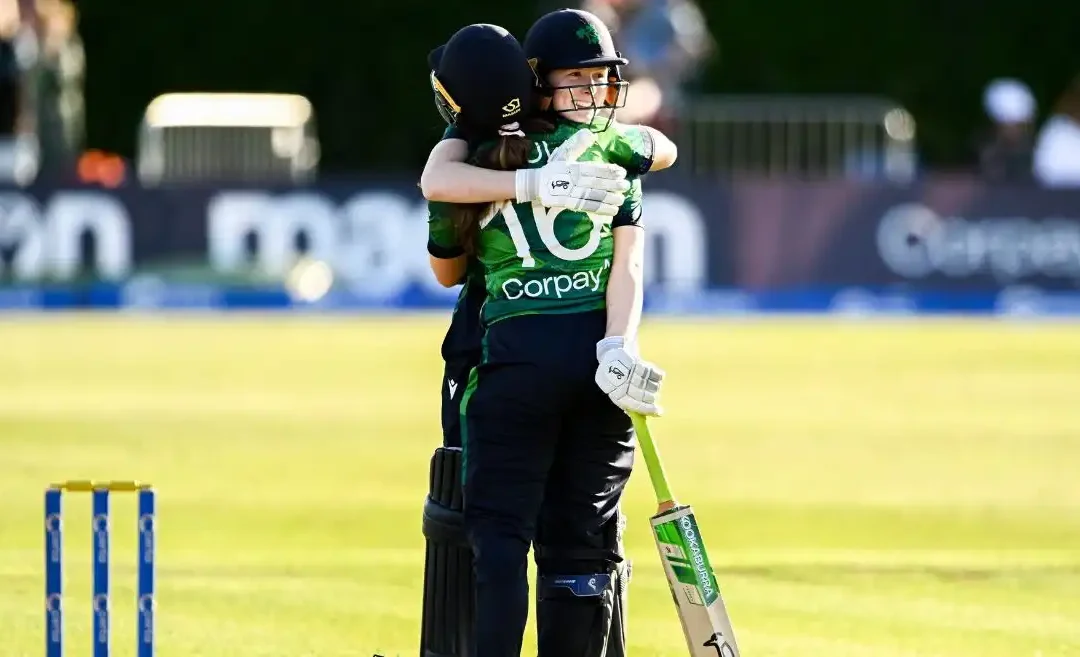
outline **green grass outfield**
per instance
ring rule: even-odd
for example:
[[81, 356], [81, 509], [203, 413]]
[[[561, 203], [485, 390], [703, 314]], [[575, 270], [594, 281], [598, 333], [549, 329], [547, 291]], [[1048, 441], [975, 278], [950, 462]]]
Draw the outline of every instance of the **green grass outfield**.
[[[645, 328], [645, 353], [668, 369], [667, 416], [653, 423], [677, 496], [695, 506], [745, 657], [1062, 657], [1080, 655], [1080, 327], [957, 321], [851, 323], [809, 320], [675, 323], [656, 320]], [[418, 523], [430, 452], [439, 440], [437, 405], [440, 365], [437, 350], [446, 318], [178, 318], [64, 315], [0, 320], [0, 656], [37, 657], [43, 654], [42, 490], [57, 478], [140, 478], [159, 488], [159, 653], [160, 657], [416, 656], [423, 546]], [[686, 649], [647, 527], [655, 502], [642, 467], [628, 487], [629, 549], [636, 563], [631, 602], [632, 657], [685, 657]], [[66, 502], [68, 656], [89, 655], [89, 498]], [[114, 501], [114, 655], [133, 655], [134, 501]], [[535, 654], [531, 628], [525, 654]]]

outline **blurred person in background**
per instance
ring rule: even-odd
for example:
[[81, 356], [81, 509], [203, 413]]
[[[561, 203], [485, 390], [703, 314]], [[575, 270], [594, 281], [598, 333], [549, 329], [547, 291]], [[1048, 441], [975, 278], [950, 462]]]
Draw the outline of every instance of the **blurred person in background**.
[[1051, 114], [1044, 123], [1037, 138], [1034, 153], [1034, 174], [1039, 183], [1047, 187], [1080, 187], [1080, 76], [1074, 79], [1055, 105]]
[[56, 182], [69, 182], [75, 180], [75, 167], [83, 142], [84, 120], [83, 100], [84, 50], [76, 28], [76, 10], [70, 0], [0, 0], [0, 180], [26, 185], [38, 178]]
[[0, 0], [0, 182], [22, 184], [29, 184], [37, 172], [37, 150], [34, 132], [32, 87], [29, 83], [29, 70], [36, 55], [37, 41], [34, 31], [35, 10], [32, 3], [27, 0]]
[[615, 43], [622, 55], [633, 62], [622, 70], [633, 90], [619, 114], [624, 122], [653, 125], [663, 130], [671, 130], [678, 110], [699, 79], [705, 64], [716, 51], [716, 43], [708, 29], [704, 15], [695, 0], [584, 0], [581, 8], [596, 15], [611, 29]]
[[26, 37], [18, 0], [0, 0], [0, 134], [6, 139], [15, 135], [19, 126], [22, 104], [25, 98], [22, 87], [24, 79], [24, 61], [19, 58], [20, 47], [19, 42]]
[[1037, 109], [1034, 96], [1026, 84], [1016, 79], [998, 79], [991, 82], [985, 89], [983, 100], [985, 112], [993, 124], [991, 133], [979, 147], [979, 163], [981, 176], [989, 181], [1001, 183], [1030, 183], [1032, 179], [1034, 121]]
[[30, 81], [33, 91], [37, 138], [40, 144], [41, 176], [52, 181], [69, 182], [75, 178], [76, 163], [84, 145], [84, 114], [83, 83], [85, 71], [85, 52], [77, 28], [77, 12], [70, 0], [36, 0], [38, 48], [36, 60], [31, 71]]

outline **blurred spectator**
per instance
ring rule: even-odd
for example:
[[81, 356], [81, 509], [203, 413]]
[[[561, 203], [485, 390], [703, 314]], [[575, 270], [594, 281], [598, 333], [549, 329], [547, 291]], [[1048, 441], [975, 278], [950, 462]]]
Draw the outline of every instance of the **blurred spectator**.
[[1080, 187], [1080, 77], [1077, 77], [1066, 90], [1054, 107], [1053, 112], [1044, 123], [1037, 139], [1034, 154], [1034, 174], [1040, 183], [1048, 187]]
[[979, 154], [980, 170], [983, 177], [994, 182], [1021, 183], [1030, 183], [1033, 178], [1032, 168], [1033, 158], [1033, 128], [1036, 111], [1036, 102], [1028, 86], [1019, 80], [1011, 79], [999, 79], [991, 82], [985, 89], [983, 102], [986, 113], [993, 123], [992, 133], [981, 145]]
[[27, 70], [32, 60], [35, 47], [35, 40], [31, 23], [27, 21], [26, 0], [0, 0], [0, 182], [26, 184], [32, 180], [37, 170], [37, 157], [36, 142], [32, 134], [33, 122], [28, 120]]
[[33, 90], [35, 129], [40, 146], [42, 176], [57, 181], [72, 181], [75, 177], [76, 163], [83, 148], [84, 124], [83, 80], [85, 69], [85, 58], [83, 45], [78, 33], [76, 9], [69, 0], [36, 0], [36, 31], [39, 47], [30, 78]]
[[611, 29], [616, 46], [631, 63], [622, 71], [631, 84], [626, 107], [619, 112], [619, 119], [628, 123], [648, 123], [664, 129], [683, 101], [684, 95], [697, 81], [706, 61], [716, 51], [716, 44], [706, 25], [705, 18], [695, 0], [584, 0], [581, 8], [599, 16]]
[[22, 27], [20, 9], [17, 0], [2, 0], [0, 4], [0, 136], [11, 137], [16, 133], [16, 125], [18, 121], [20, 104], [23, 98], [21, 91], [22, 73], [18, 55], [17, 41]]

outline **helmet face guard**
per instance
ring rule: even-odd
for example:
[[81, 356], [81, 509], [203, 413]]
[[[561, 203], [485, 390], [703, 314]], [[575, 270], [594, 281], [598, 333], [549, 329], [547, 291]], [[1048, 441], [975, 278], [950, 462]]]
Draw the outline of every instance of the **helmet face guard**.
[[[576, 95], [574, 109], [555, 110], [559, 114], [591, 110], [592, 120], [587, 122], [593, 131], [605, 131], [613, 120], [615, 109], [625, 106], [628, 86], [622, 77], [619, 67], [630, 63], [615, 47], [608, 27], [595, 15], [589, 12], [575, 9], [560, 9], [546, 14], [539, 18], [528, 31], [524, 43], [525, 51], [539, 80], [539, 94], [552, 99], [561, 89]], [[607, 68], [607, 83], [599, 83], [592, 81], [582, 84], [552, 86], [549, 79], [552, 72], [570, 69], [592, 69]], [[588, 88], [591, 102], [584, 104], [586, 94], [580, 92]]]
[[[589, 83], [551, 86], [546, 79], [540, 78], [540, 90], [543, 96], [550, 98], [552, 102], [551, 111], [563, 115], [573, 112], [592, 111], [592, 120], [584, 122], [593, 132], [604, 132], [615, 119], [615, 110], [626, 105], [629, 83], [622, 79], [617, 65], [608, 65], [608, 79], [606, 83]], [[554, 95], [561, 90], [565, 90], [574, 99], [574, 107], [567, 109], [554, 109]], [[591, 101], [587, 104], [581, 104], [581, 94], [574, 93], [583, 89], [588, 90]], [[564, 67], [567, 68], [592, 68], [599, 65]]]

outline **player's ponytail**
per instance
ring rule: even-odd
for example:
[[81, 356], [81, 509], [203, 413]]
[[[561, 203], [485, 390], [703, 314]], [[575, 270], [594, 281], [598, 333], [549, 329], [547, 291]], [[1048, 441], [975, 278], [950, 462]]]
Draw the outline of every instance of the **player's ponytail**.
[[[545, 119], [536, 118], [525, 121], [523, 125], [512, 123], [500, 127], [498, 139], [480, 147], [469, 159], [469, 163], [480, 167], [498, 170], [514, 170], [528, 167], [530, 155], [534, 147], [533, 141], [526, 137], [526, 133], [539, 134], [548, 133], [554, 130], [554, 124]], [[453, 218], [453, 222], [458, 242], [469, 256], [475, 255], [480, 222], [492, 205], [488, 203], [457, 205]]]

